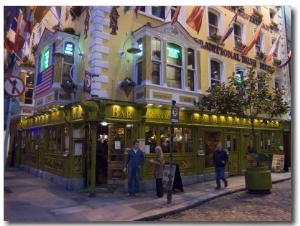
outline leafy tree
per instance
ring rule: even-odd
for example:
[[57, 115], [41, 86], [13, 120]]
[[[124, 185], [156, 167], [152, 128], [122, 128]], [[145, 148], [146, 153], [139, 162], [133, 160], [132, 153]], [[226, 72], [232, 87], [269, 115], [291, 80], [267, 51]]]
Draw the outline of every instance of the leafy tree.
[[250, 149], [250, 155], [256, 160], [256, 165], [260, 166], [260, 160], [263, 156], [259, 155], [256, 149], [256, 142], [254, 122], [258, 116], [263, 117], [265, 122], [275, 117], [280, 117], [289, 112], [290, 108], [288, 102], [284, 100], [285, 90], [283, 87], [277, 88], [273, 88], [270, 92], [269, 82], [271, 79], [271, 73], [262, 73], [256, 77], [255, 67], [251, 67], [242, 79], [234, 74], [230, 77], [227, 85], [224, 83], [218, 84], [211, 87], [207, 90], [208, 94], [203, 96], [202, 97], [199, 102], [194, 102], [195, 106], [198, 106], [201, 111], [208, 110], [214, 110], [215, 113], [223, 115], [230, 114], [234, 114], [240, 118], [245, 118], [250, 121], [254, 145], [251, 151]]

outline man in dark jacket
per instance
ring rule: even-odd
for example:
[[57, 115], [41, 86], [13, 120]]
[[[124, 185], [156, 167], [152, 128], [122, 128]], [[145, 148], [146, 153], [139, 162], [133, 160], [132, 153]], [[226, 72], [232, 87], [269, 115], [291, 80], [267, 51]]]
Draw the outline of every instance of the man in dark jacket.
[[[141, 167], [145, 164], [145, 157], [143, 152], [139, 148], [139, 142], [137, 139], [133, 144], [133, 148], [128, 151], [127, 157], [124, 169], [125, 172], [128, 165], [128, 192], [126, 196], [138, 196], [139, 188], [139, 183], [140, 171]], [[132, 182], [134, 178], [134, 183], [132, 188]]]
[[218, 143], [216, 147], [217, 147], [217, 149], [214, 153], [213, 157], [213, 161], [215, 168], [215, 178], [217, 186], [215, 189], [217, 190], [221, 189], [221, 186], [220, 181], [221, 179], [224, 183], [225, 188], [226, 187], [228, 186], [228, 182], [225, 178], [225, 167], [228, 161], [228, 155], [226, 151], [222, 149], [221, 143]]

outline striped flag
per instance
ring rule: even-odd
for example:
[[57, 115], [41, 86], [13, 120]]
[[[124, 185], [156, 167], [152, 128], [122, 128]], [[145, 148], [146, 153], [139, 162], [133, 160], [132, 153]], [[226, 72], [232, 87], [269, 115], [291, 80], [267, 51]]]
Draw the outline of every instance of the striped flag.
[[265, 61], [270, 61], [272, 59], [273, 55], [274, 52], [278, 44], [279, 40], [281, 36], [280, 34], [279, 37], [277, 39], [273, 44], [273, 45], [265, 59]]
[[35, 95], [37, 95], [41, 93], [46, 91], [51, 88], [52, 84], [53, 74], [54, 70], [53, 69], [53, 64], [46, 69], [38, 74], [37, 79], [35, 90]]
[[236, 13], [231, 22], [230, 23], [230, 24], [227, 30], [220, 40], [219, 41], [218, 45], [223, 44], [225, 40], [229, 37], [232, 32], [234, 28], [234, 24], [236, 23], [237, 17], [238, 14]]
[[283, 63], [279, 66], [279, 68], [283, 68], [284, 67], [288, 64], [291, 59], [291, 50], [288, 54], [288, 59]]
[[4, 41], [4, 46], [7, 51], [12, 54], [13, 52], [14, 54], [15, 43], [16, 35], [17, 25], [17, 21], [15, 18], [10, 26], [10, 29], [8, 31]]
[[263, 23], [261, 21], [261, 23], [256, 30], [256, 31], [251, 41], [248, 46], [245, 47], [241, 54], [242, 55], [247, 55], [247, 54], [252, 48], [257, 41], [259, 37], [262, 26]]
[[21, 9], [20, 8], [19, 14], [17, 20], [17, 26], [16, 31], [15, 42], [14, 51], [17, 52], [19, 51], [23, 48], [25, 41], [24, 37], [23, 39], [25, 25], [26, 25], [24, 20], [23, 19], [23, 14]]
[[196, 31], [198, 35], [202, 24], [202, 19], [204, 12], [205, 6], [195, 6], [192, 11], [192, 12], [189, 17], [188, 17], [186, 21], [187, 25]]

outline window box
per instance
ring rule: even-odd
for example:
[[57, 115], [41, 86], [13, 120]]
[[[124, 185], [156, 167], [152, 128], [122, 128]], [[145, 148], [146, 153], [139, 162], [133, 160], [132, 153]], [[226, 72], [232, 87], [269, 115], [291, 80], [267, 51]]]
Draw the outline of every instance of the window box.
[[212, 32], [210, 35], [211, 40], [215, 42], [219, 42], [219, 41], [221, 38], [222, 37], [215, 32]]
[[235, 48], [243, 50], [243, 49], [247, 46], [240, 41], [242, 40], [236, 40], [235, 43]]
[[276, 66], [280, 66], [282, 62], [281, 60], [275, 57], [273, 57], [273, 64]]
[[262, 21], [263, 16], [264, 15], [257, 10], [258, 9], [253, 9], [252, 15], [251, 16], [261, 21]]
[[270, 29], [275, 31], [279, 31], [278, 24], [276, 22], [272, 21], [270, 24]]
[[265, 53], [259, 50], [259, 51], [256, 52], [256, 57], [260, 59], [263, 59], [265, 57]]

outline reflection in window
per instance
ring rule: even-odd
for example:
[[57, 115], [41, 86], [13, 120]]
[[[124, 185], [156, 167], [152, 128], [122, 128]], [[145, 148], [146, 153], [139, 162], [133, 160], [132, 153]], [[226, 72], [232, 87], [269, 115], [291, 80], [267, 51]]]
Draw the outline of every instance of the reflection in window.
[[188, 48], [187, 52], [188, 58], [188, 79], [188, 87], [191, 91], [195, 91], [195, 60], [195, 53], [193, 49], [189, 48]]
[[166, 153], [170, 152], [170, 127], [160, 127], [160, 145], [162, 149], [163, 152]]
[[166, 81], [168, 86], [170, 87], [182, 89], [182, 48], [178, 45], [172, 43], [168, 43], [167, 46], [167, 68]]
[[216, 33], [214, 34], [218, 34], [218, 16], [211, 12], [210, 11], [208, 15], [209, 21], [209, 36], [211, 36], [211, 34]]
[[193, 144], [192, 129], [190, 128], [185, 128], [184, 131], [184, 136], [185, 148], [185, 152], [193, 152]]
[[221, 83], [221, 75], [220, 77], [221, 72], [221, 68], [220, 63], [217, 62], [213, 60], [211, 60], [211, 87], [212, 87]]
[[150, 153], [155, 153], [155, 147], [157, 146], [156, 141], [157, 138], [156, 133], [157, 128], [154, 126], [148, 126], [150, 127], [146, 127], [146, 131], [145, 135], [146, 135], [145, 145], [149, 145], [150, 147]]
[[152, 38], [151, 42], [152, 60], [152, 75], [151, 73], [152, 79], [152, 84], [160, 85], [160, 79], [161, 55], [161, 43], [160, 39], [156, 38]]

